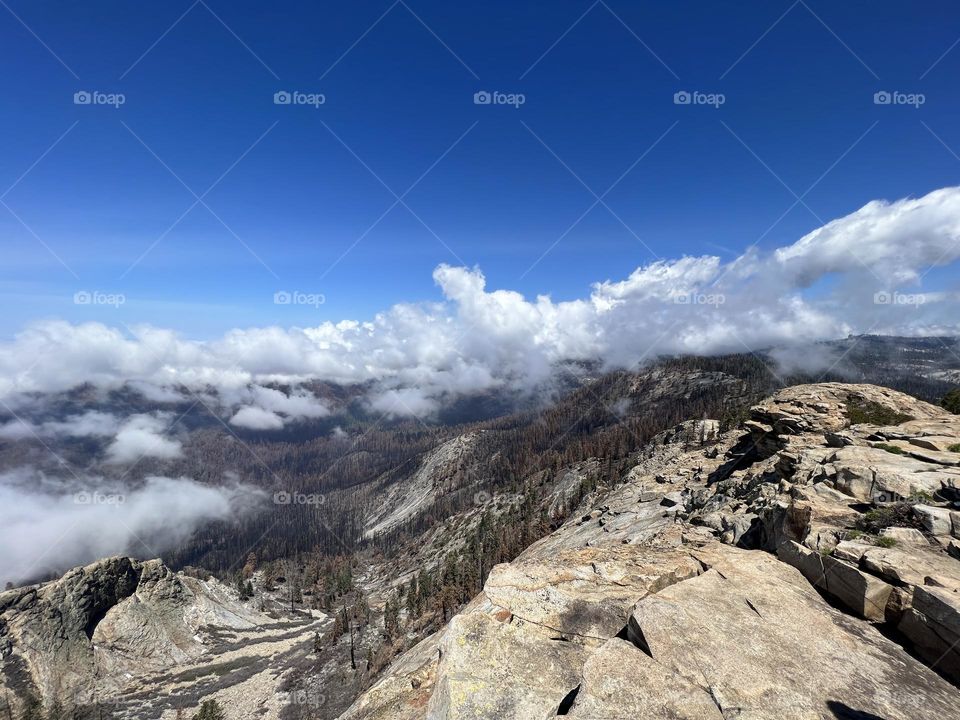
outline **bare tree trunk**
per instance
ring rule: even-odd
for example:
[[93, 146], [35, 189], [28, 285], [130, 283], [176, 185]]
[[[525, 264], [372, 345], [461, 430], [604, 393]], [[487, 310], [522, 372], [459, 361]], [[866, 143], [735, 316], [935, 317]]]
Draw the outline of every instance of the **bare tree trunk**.
[[352, 623], [352, 620], [348, 619], [348, 623], [350, 635], [350, 644], [351, 666], [353, 670], [356, 670], [357, 668], [355, 660], [355, 652], [354, 631]]

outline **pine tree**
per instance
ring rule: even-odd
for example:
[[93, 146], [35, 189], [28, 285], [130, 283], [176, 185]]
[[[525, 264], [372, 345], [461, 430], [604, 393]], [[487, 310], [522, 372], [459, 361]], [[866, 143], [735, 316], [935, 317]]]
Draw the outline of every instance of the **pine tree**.
[[406, 594], [406, 606], [408, 622], [412, 620], [419, 615], [417, 606], [418, 590], [416, 578], [411, 578]]
[[192, 716], [192, 720], [226, 720], [226, 715], [216, 700], [211, 699], [203, 701], [198, 712]]
[[[244, 582], [243, 573], [238, 571], [235, 576], [235, 586], [241, 601], [244, 601], [248, 599], [252, 596], [252, 587], [249, 582]], [[248, 592], [248, 585], [250, 588], [250, 592]]]
[[388, 638], [393, 638], [397, 633], [399, 624], [398, 607], [397, 603], [392, 602], [388, 597], [385, 605], [384, 616], [384, 630]]

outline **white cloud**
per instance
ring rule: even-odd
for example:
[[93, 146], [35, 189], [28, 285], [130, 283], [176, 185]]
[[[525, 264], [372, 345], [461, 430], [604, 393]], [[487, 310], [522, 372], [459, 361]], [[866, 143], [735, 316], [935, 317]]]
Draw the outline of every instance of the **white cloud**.
[[253, 510], [263, 499], [263, 492], [249, 486], [237, 485], [214, 487], [204, 486], [188, 478], [149, 477], [136, 488], [114, 487], [97, 478], [63, 480], [42, 475], [27, 467], [0, 475], [0, 546], [4, 551], [0, 556], [0, 582], [25, 582], [106, 556], [129, 553], [139, 557], [154, 557], [182, 543], [201, 524], [216, 520], [230, 520]]
[[[733, 352], [842, 336], [852, 332], [922, 333], [957, 332], [957, 296], [946, 293], [930, 294], [920, 281], [929, 268], [953, 263], [960, 255], [960, 188], [943, 188], [920, 198], [873, 202], [769, 254], [753, 249], [727, 263], [713, 256], [667, 259], [634, 269], [625, 279], [598, 281], [584, 298], [555, 303], [548, 295], [530, 299], [507, 289], [488, 289], [481, 270], [440, 265], [433, 275], [444, 296], [443, 303], [397, 304], [367, 321], [326, 322], [316, 327], [236, 329], [211, 342], [189, 341], [168, 330], [140, 326], [132, 335], [95, 323], [74, 325], [57, 320], [33, 324], [0, 348], [0, 398], [36, 391], [64, 390], [83, 382], [114, 388], [128, 382], [155, 397], [178, 397], [174, 389], [183, 386], [200, 393], [216, 390], [234, 425], [263, 428], [327, 414], [330, 408], [299, 386], [308, 379], [370, 384], [370, 405], [381, 412], [427, 414], [450, 396], [493, 389], [528, 390], [549, 380], [558, 362], [598, 359], [610, 366], [627, 366], [662, 353]], [[929, 300], [913, 306], [874, 302], [875, 292], [925, 293]], [[0, 435], [22, 432], [11, 425], [0, 428]], [[266, 386], [273, 384], [294, 389], [282, 392]]]
[[145, 414], [138, 414], [130, 417], [120, 426], [115, 437], [106, 450], [108, 462], [118, 464], [135, 463], [145, 457], [150, 457], [168, 460], [182, 456], [182, 446], [179, 441], [165, 437], [168, 427], [167, 417], [158, 417]]
[[28, 421], [21, 419], [14, 419], [0, 425], [0, 439], [13, 440], [18, 440], [32, 437], [37, 434], [38, 429]]
[[278, 430], [284, 428], [284, 422], [282, 418], [274, 412], [253, 406], [248, 406], [242, 408], [236, 412], [229, 422], [236, 426], [254, 430]]
[[294, 390], [287, 394], [278, 390], [258, 385], [254, 385], [240, 390], [229, 390], [221, 394], [217, 401], [227, 406], [242, 405], [229, 421], [236, 426], [259, 430], [271, 430], [283, 428], [289, 422], [310, 418], [325, 417], [331, 413], [327, 405], [308, 392], [302, 389]]
[[388, 417], [422, 417], [435, 413], [439, 406], [437, 401], [429, 397], [426, 390], [414, 387], [388, 390], [371, 397], [369, 403], [373, 410]]
[[106, 437], [116, 434], [120, 428], [120, 421], [111, 414], [99, 411], [88, 411], [82, 414], [70, 416], [61, 421], [51, 421], [43, 423], [37, 433], [43, 435], [78, 437]]
[[807, 284], [828, 273], [842, 273], [859, 266], [890, 285], [899, 285], [917, 280], [920, 273], [931, 267], [946, 264], [960, 257], [960, 213], [958, 209], [960, 188], [944, 188], [917, 199], [903, 199], [896, 202], [874, 201], [848, 216], [830, 222], [805, 236], [792, 245], [775, 252], [776, 261], [798, 285]]

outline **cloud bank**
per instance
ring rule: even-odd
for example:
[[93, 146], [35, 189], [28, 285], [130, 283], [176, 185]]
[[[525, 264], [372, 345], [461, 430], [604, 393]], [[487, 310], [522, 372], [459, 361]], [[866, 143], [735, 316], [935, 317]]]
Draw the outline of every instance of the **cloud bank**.
[[217, 520], [230, 520], [252, 511], [265, 496], [261, 490], [237, 484], [225, 487], [204, 486], [188, 478], [148, 477], [136, 489], [116, 488], [98, 478], [61, 480], [24, 468], [0, 476], [0, 582], [26, 582], [110, 555], [127, 554], [143, 558], [155, 557], [181, 543], [202, 524]]
[[[729, 262], [710, 255], [659, 260], [634, 270], [625, 279], [596, 282], [586, 297], [559, 303], [544, 295], [531, 299], [506, 289], [489, 290], [481, 269], [440, 265], [432, 274], [445, 299], [440, 303], [395, 305], [367, 321], [326, 322], [316, 327], [236, 329], [211, 342], [188, 341], [167, 328], [137, 327], [132, 335], [99, 323], [42, 322], [30, 326], [0, 348], [0, 397], [13, 404], [24, 393], [65, 390], [85, 381], [107, 388], [130, 383], [152, 397], [170, 397], [182, 386], [201, 393], [214, 388], [232, 408], [226, 416], [233, 425], [250, 429], [278, 429], [290, 422], [329, 414], [330, 407], [297, 386], [310, 379], [371, 384], [370, 406], [377, 411], [395, 414], [428, 414], [447, 397], [496, 389], [528, 389], [549, 379], [559, 363], [599, 359], [609, 367], [628, 367], [659, 354], [736, 352], [845, 336], [852, 332], [923, 334], [957, 332], [958, 298], [954, 291], [923, 292], [923, 282], [929, 269], [949, 265], [960, 257], [960, 188], [950, 186], [919, 198], [872, 202], [771, 253], [751, 248]], [[131, 428], [123, 445], [136, 445], [144, 429]], [[265, 386], [278, 382], [294, 389], [283, 393]], [[0, 434], [16, 435], [16, 427], [3, 427]], [[121, 446], [114, 455], [126, 458]]]
[[166, 436], [171, 432], [173, 413], [162, 412], [133, 414], [124, 419], [109, 413], [91, 410], [81, 414], [65, 416], [63, 420], [49, 421], [37, 424], [18, 416], [0, 425], [0, 439], [15, 440], [35, 438], [40, 440], [66, 438], [112, 438], [106, 448], [106, 461], [113, 464], [130, 464], [149, 457], [170, 460], [183, 456], [181, 441]]
[[237, 404], [242, 405], [230, 419], [230, 424], [240, 427], [256, 430], [281, 430], [287, 423], [301, 419], [324, 417], [331, 413], [327, 405], [305, 390], [295, 390], [287, 394], [275, 389], [254, 385], [238, 391], [231, 389], [221, 394], [219, 401], [232, 405]]

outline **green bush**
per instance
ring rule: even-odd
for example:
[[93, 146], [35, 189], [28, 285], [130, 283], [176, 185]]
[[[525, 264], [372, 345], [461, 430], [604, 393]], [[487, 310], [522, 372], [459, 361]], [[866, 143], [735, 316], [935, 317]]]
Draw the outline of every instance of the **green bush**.
[[891, 548], [897, 545], [897, 542], [894, 538], [885, 536], [878, 536], [873, 542], [878, 546], [884, 548]]
[[904, 454], [904, 450], [900, 447], [888, 444], [883, 443], [879, 443], [873, 446], [893, 454], [902, 455]]
[[914, 419], [911, 415], [898, 412], [878, 403], [861, 399], [852, 398], [847, 402], [846, 409], [847, 417], [851, 424], [869, 424], [883, 426], [898, 425]]
[[217, 701], [212, 699], [203, 701], [199, 711], [193, 715], [192, 720], [226, 720], [225, 714]]
[[960, 388], [955, 388], [946, 394], [941, 401], [941, 406], [953, 414], [960, 414]]
[[876, 508], [865, 513], [856, 520], [855, 526], [857, 530], [870, 535], [878, 535], [880, 531], [888, 527], [905, 527], [919, 529], [924, 528], [914, 514], [911, 506], [907, 503], [897, 503], [892, 505]]
[[952, 452], [960, 453], [960, 443], [957, 444], [949, 445], [948, 450]]

